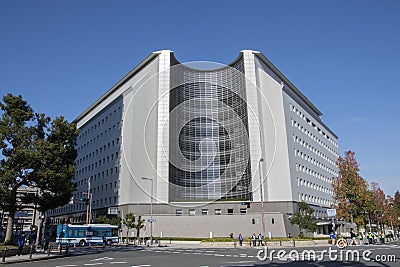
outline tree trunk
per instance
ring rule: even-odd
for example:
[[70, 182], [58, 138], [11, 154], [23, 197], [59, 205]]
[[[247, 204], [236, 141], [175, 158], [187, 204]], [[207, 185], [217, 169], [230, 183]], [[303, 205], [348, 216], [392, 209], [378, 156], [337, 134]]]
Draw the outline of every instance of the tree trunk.
[[44, 239], [45, 225], [44, 223], [46, 218], [45, 216], [45, 212], [44, 211], [40, 217], [40, 223], [37, 232], [36, 240], [35, 245], [37, 245]]
[[17, 205], [17, 190], [20, 186], [20, 184], [16, 184], [18, 185], [14, 186], [10, 193], [10, 200], [8, 204], [8, 217], [6, 234], [5, 239], [5, 243], [7, 243], [12, 242], [13, 234], [13, 230], [14, 220], [15, 214], [17, 210], [16, 203]]
[[5, 239], [5, 243], [7, 243], [12, 241], [13, 233], [13, 227], [14, 221], [15, 211], [9, 211], [8, 219], [7, 224], [6, 234]]

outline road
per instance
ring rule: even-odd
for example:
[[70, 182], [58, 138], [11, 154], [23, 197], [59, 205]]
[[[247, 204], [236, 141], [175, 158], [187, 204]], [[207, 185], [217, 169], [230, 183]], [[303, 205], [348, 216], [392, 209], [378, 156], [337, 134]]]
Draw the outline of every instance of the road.
[[283, 248], [270, 248], [266, 250], [261, 247], [253, 248], [222, 248], [184, 247], [180, 248], [174, 247], [147, 247], [143, 248], [125, 247], [90, 248], [78, 249], [73, 256], [68, 257], [30, 262], [8, 264], [8, 266], [57, 267], [169, 267], [181, 266], [188, 267], [192, 266], [197, 267], [213, 266], [217, 267], [226, 266], [316, 266], [356, 266], [360, 267], [367, 266], [400, 266], [400, 242], [381, 245], [350, 247], [340, 251], [335, 247]]

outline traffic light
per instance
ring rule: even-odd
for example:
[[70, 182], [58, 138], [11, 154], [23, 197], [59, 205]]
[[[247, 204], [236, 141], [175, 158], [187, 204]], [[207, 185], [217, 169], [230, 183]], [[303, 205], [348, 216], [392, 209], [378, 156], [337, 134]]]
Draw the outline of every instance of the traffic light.
[[81, 197], [80, 200], [81, 202], [85, 202], [87, 205], [89, 203], [89, 199], [87, 198]]

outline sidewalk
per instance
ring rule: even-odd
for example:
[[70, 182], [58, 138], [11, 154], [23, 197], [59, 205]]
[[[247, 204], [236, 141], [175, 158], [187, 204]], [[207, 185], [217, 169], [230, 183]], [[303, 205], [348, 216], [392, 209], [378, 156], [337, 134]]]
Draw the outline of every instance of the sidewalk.
[[[78, 251], [82, 249], [92, 250], [91, 254], [92, 253], [102, 252], [103, 246], [96, 246], [81, 248], [80, 246], [79, 250], [75, 250], [70, 246], [67, 254], [64, 247], [62, 248], [62, 252], [58, 251], [58, 246], [56, 246], [51, 250], [50, 254], [47, 252], [34, 252], [31, 257], [30, 255], [28, 246], [24, 251], [24, 254], [20, 256], [13, 255], [11, 254], [15, 254], [16, 249], [10, 250], [9, 254], [13, 256], [8, 256], [4, 257], [3, 252], [5, 251], [1, 251], [0, 258], [0, 264], [8, 264], [24, 262], [38, 261], [43, 260], [52, 259], [82, 255]], [[115, 245], [116, 248], [121, 247], [126, 247], [124, 243], [124, 245]], [[138, 247], [145, 247], [144, 245]]]
[[20, 256], [15, 255], [13, 256], [8, 256], [4, 258], [2, 254], [0, 264], [8, 264], [22, 262], [38, 261], [41, 260], [58, 258], [63, 257], [70, 256], [70, 254], [65, 254], [65, 250], [60, 256], [60, 252], [56, 250], [53, 250], [50, 254], [46, 253], [32, 253], [32, 257], [28, 252], [28, 254], [24, 254]]

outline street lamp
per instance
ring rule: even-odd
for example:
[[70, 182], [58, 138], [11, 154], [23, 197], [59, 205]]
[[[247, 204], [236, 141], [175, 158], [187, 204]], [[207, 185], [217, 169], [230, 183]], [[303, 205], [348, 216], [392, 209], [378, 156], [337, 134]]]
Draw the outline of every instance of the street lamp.
[[261, 205], [261, 211], [262, 229], [262, 235], [265, 236], [265, 228], [264, 213], [263, 204], [264, 200], [263, 195], [263, 186], [261, 170], [261, 162], [265, 161], [264, 160], [263, 158], [260, 158], [259, 163], [259, 169], [260, 187]]
[[145, 177], [142, 177], [143, 180], [147, 180], [151, 181], [151, 192], [150, 196], [151, 200], [150, 205], [150, 241], [152, 245], [153, 243], [153, 211], [153, 179]]

